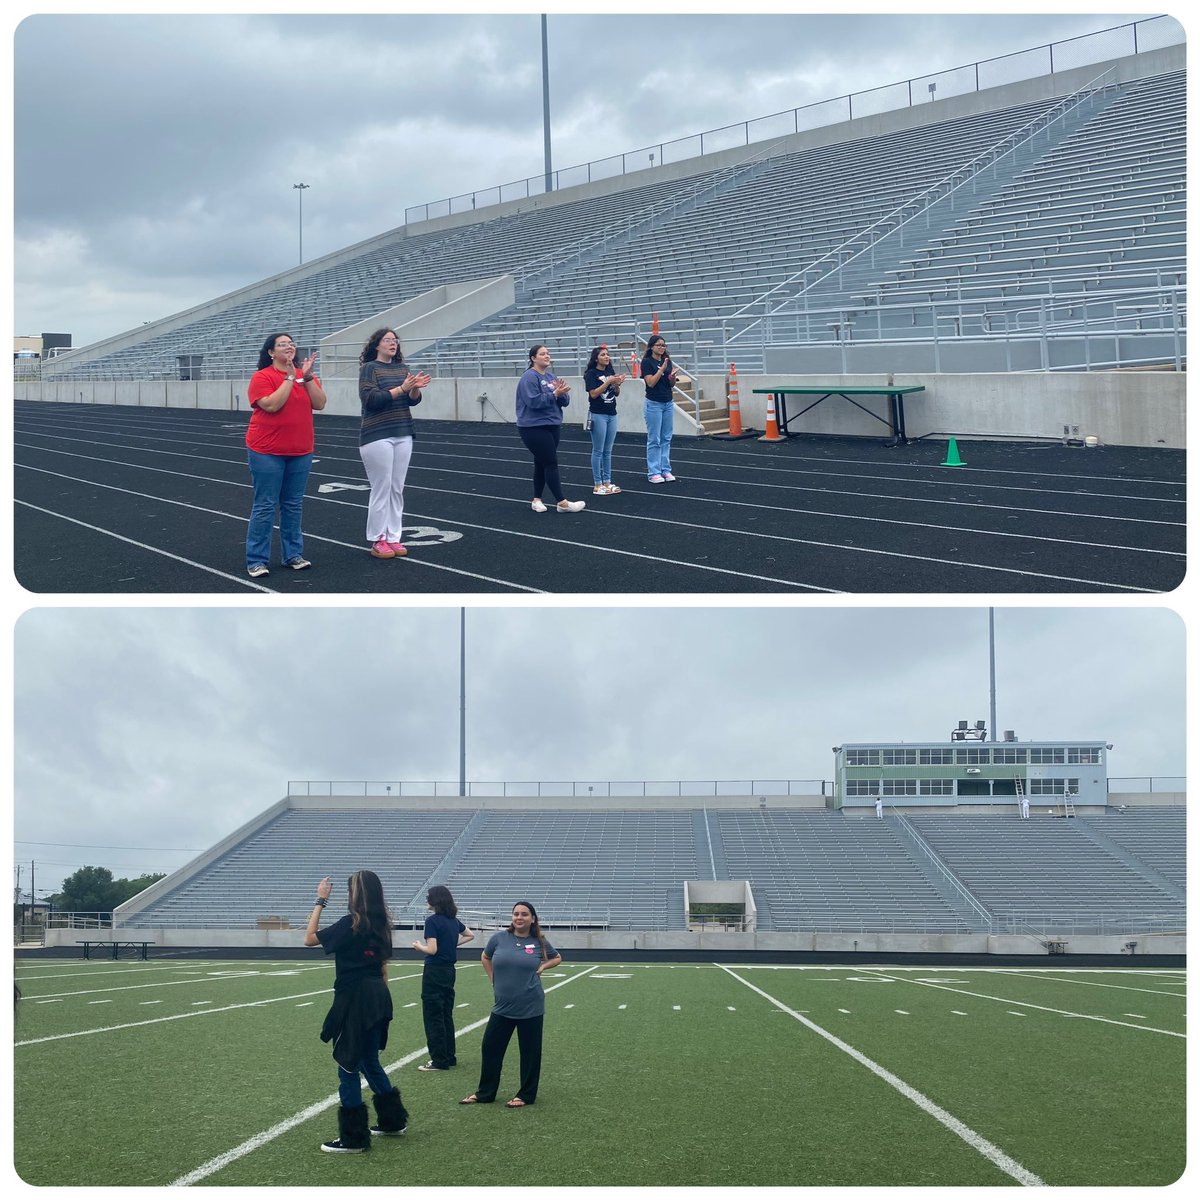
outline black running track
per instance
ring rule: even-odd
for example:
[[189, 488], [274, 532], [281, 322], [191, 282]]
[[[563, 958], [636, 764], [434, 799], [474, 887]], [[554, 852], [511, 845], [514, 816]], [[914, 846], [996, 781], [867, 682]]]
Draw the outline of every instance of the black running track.
[[34, 593], [190, 593], [268, 591], [283, 594], [362, 593], [1041, 593], [1164, 592], [1180, 584], [1185, 570], [1184, 452], [1173, 450], [959, 442], [964, 467], [942, 467], [945, 443], [923, 442], [890, 448], [875, 440], [797, 437], [780, 444], [712, 439], [675, 439], [671, 458], [678, 482], [651, 486], [644, 475], [644, 438], [620, 434], [614, 452], [614, 478], [624, 493], [606, 498], [591, 495], [590, 442], [576, 426], [565, 431], [559, 457], [567, 496], [588, 501], [579, 515], [530, 511], [532, 462], [512, 425], [420, 422], [406, 490], [405, 559], [382, 561], [368, 555], [364, 532], [367, 486], [357, 447], [358, 418], [318, 415], [316, 458], [304, 507], [305, 552], [314, 569], [296, 573], [276, 567], [260, 582], [244, 576], [244, 537], [251, 495], [244, 445], [245, 413], [19, 402], [15, 407], [15, 571], [18, 582]]

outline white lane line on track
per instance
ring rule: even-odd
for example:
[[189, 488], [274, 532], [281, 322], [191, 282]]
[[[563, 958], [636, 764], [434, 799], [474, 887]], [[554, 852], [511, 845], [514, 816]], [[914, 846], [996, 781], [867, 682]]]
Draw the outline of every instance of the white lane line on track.
[[149, 552], [213, 575], [251, 590], [270, 593], [272, 589], [257, 584], [247, 578], [242, 578], [168, 551], [58, 512], [36, 505], [24, 500], [15, 499], [16, 504], [90, 530]]
[[[1185, 1033], [1140, 1025], [1087, 1013], [1083, 1013], [1035, 1004], [1008, 997], [988, 995], [946, 985], [928, 982], [923, 980], [889, 975], [890, 980], [908, 982], [918, 986], [929, 987], [1007, 1004], [1014, 1004], [1024, 1008], [1078, 1019], [1082, 1019], [1187, 1039]], [[873, 970], [868, 967], [864, 970]]]
[[[735, 507], [799, 516], [887, 525], [973, 535], [1036, 541], [1087, 548], [1116, 549], [1133, 553], [1145, 553], [1183, 557], [1183, 552], [1150, 549], [1136, 545], [1101, 543], [999, 530], [982, 529], [895, 518], [809, 509], [743, 500], [698, 496], [675, 492], [675, 498], [696, 503], [717, 504], [724, 509]], [[1101, 514], [925, 498], [876, 493], [809, 488], [793, 484], [753, 483], [748, 485], [790, 491], [810, 491], [836, 499], [842, 497], [891, 500], [915, 504], [941, 504], [960, 509], [992, 509], [1024, 515], [1055, 516], [1076, 519], [1119, 521], [1124, 523], [1186, 527], [1184, 522]], [[150, 466], [126, 460], [17, 443], [21, 447], [44, 453], [76, 457], [126, 468], [246, 487], [243, 483]], [[467, 495], [447, 488], [419, 484], [415, 478], [422, 470], [432, 474], [457, 475], [517, 482], [514, 477], [485, 471], [475, 472], [419, 464], [410, 474], [408, 489], [455, 495]], [[175, 451], [137, 448], [142, 453], [234, 465], [228, 458]], [[469, 493], [470, 498], [522, 503], [509, 496]], [[346, 472], [314, 472], [314, 478], [343, 479]], [[91, 446], [96, 443], [84, 438], [58, 438]], [[698, 481], [725, 484], [724, 480], [701, 476]], [[356, 508], [366, 508], [365, 502], [342, 501]], [[659, 494], [629, 488], [630, 494], [643, 495]], [[317, 501], [331, 501], [333, 497], [318, 495], [310, 498]], [[1131, 498], [1145, 503], [1160, 503], [1153, 498]], [[630, 514], [610, 512], [610, 516], [625, 516]], [[446, 519], [425, 514], [427, 519]], [[1118, 494], [1114, 499], [1132, 499]], [[645, 520], [663, 520], [659, 518], [641, 517]]]
[[970, 1128], [891, 1072], [836, 1036], [741, 977], [727, 967], [721, 968], [745, 986], [762, 996], [879, 1077], [961, 1139], [974, 1150], [990, 1161], [1008, 1176], [1025, 1186], [1044, 1186], [1044, 1182], [1038, 1177], [980, 1134]]
[[[244, 525], [248, 523], [248, 517], [206, 507], [68, 475], [22, 464], [23, 468], [70, 481], [101, 488], [173, 506], [226, 518]], [[414, 558], [411, 565], [476, 579], [521, 591], [541, 594], [541, 590], [529, 586], [431, 562], [420, 558]], [[222, 576], [264, 592], [274, 592], [271, 588], [253, 584], [248, 580], [187, 560], [149, 546], [145, 548]], [[305, 532], [305, 539], [337, 545], [365, 554], [369, 553], [369, 549], [363, 545]], [[161, 472], [175, 477], [193, 479], [249, 489], [249, 485], [232, 481], [200, 476], [181, 475], [175, 472]], [[87, 526], [107, 535], [141, 546], [145, 544], [94, 526]], [[85, 523], [49, 510], [38, 510], [81, 525]], [[339, 503], [327, 497], [312, 497], [326, 502]], [[39, 507], [19, 500], [15, 502], [31, 508]], [[86, 459], [90, 456], [74, 455]], [[137, 468], [151, 470], [159, 470], [155, 468]]]
[[[207, 1178], [231, 1163], [253, 1152], [276, 1138], [340, 1103], [340, 1096], [335, 1092], [303, 1110], [203, 1164], [191, 1172], [174, 1180], [170, 1186], [189, 1186]], [[429, 1054], [428, 1046], [423, 1046], [383, 1068], [387, 1074]], [[592, 966], [545, 989], [547, 994], [585, 976], [597, 968]], [[456, 1039], [486, 1024], [489, 1018], [483, 1018], [455, 1032]]]
[[[1026, 469], [967, 467], [950, 478], [937, 465], [920, 463], [899, 464], [889, 463], [886, 470], [907, 470], [930, 473], [931, 478], [923, 479], [903, 475], [871, 474], [866, 477], [871, 481], [908, 483], [946, 488], [967, 483], [971, 488], [1067, 495], [1073, 498], [1115, 499], [1139, 502], [1187, 505], [1186, 499], [1090, 491], [1070, 488], [1040, 486], [1040, 481], [1051, 478], [1058, 482], [1076, 480], [1089, 485], [1134, 484], [1181, 489], [1182, 481], [1134, 477], [1129, 479]], [[503, 461], [524, 465], [529, 461], [513, 451], [511, 440], [442, 436], [423, 423], [423, 457], [447, 458], [458, 462], [475, 457], [494, 465], [498, 460], [495, 450], [510, 456]], [[823, 476], [861, 480], [865, 477], [853, 467], [879, 468], [879, 460], [866, 460], [796, 456], [788, 462], [815, 464], [815, 468], [802, 467], [794, 473], [783, 466], [767, 465], [760, 455], [746, 455], [741, 468], [753, 474], [807, 477]], [[119, 427], [124, 432], [140, 433], [140, 440], [192, 447], [202, 445], [217, 449], [234, 447], [232, 440], [223, 440], [206, 421], [184, 426], [168, 422], [150, 426], [148, 422], [133, 420]], [[115, 447], [154, 452], [146, 447], [119, 440], [121, 433], [113, 433], [119, 423], [110, 421], [94, 425], [42, 422], [42, 428], [17, 428], [14, 433], [103, 446], [105, 437], [113, 438]], [[351, 452], [357, 449], [357, 440], [328, 432], [322, 440], [323, 462], [342, 461], [358, 464], [360, 460]], [[724, 479], [693, 474], [692, 470], [712, 469], [712, 460], [687, 458], [686, 453], [676, 461], [687, 468], [687, 479], [723, 483]], [[640, 476], [645, 457], [619, 453], [620, 442], [613, 463]], [[561, 458], [589, 459], [591, 444], [572, 445], [565, 443], [558, 449]], [[984, 477], [994, 475], [1013, 476], [1034, 481], [1029, 485], [987, 483]], [[176, 432], [171, 437], [142, 431], [148, 427]], [[194, 429], [212, 440], [203, 442], [193, 437], [181, 437]], [[65, 436], [81, 431], [90, 434], [87, 439]], [[736, 452], [730, 450], [722, 461], [731, 461]], [[335, 458], [335, 451], [347, 451], [344, 459]], [[675, 442], [672, 449], [678, 454], [682, 448]]]
[[[1110, 588], [1121, 591], [1155, 593], [1162, 590], [960, 560], [953, 560], [867, 547], [744, 530], [719, 529], [717, 533], [745, 538], [759, 538], [791, 545], [816, 547], [851, 554], [864, 554], [948, 566], [961, 570], [979, 570], [1032, 578]], [[690, 497], [696, 502], [755, 509], [798, 516], [810, 515], [829, 520], [852, 520], [984, 537], [1014, 538], [1075, 547], [1095, 548], [1182, 558], [1184, 553], [1101, 543], [1083, 543], [1075, 540], [932, 524], [858, 515], [830, 513], [737, 501], [722, 501], [699, 497]], [[713, 573], [826, 593], [840, 593], [836, 589], [673, 559], [588, 543], [582, 543], [464, 521], [442, 515], [412, 512], [408, 515], [466, 529], [547, 541], [596, 553], [612, 554]], [[222, 516], [245, 523], [247, 518], [219, 510], [214, 510], [23, 464], [16, 464], [24, 469], [169, 504]], [[151, 467], [71, 452], [42, 449], [46, 452], [166, 475], [179, 479], [191, 479], [249, 489], [249, 484]], [[712, 535], [714, 527], [699, 523], [609, 511], [593, 506], [593, 512], [619, 519], [646, 521], [678, 528], [693, 529]], [[450, 493], [464, 495], [473, 500], [489, 500], [525, 506], [525, 502], [509, 497], [478, 493]], [[331, 503], [361, 509], [365, 505], [336, 499], [326, 494], [309, 498], [316, 502]], [[307, 533], [306, 537], [367, 552], [363, 546]], [[467, 575], [471, 573], [418, 558], [414, 564]], [[445, 493], [448, 489], [428, 487], [410, 482], [405, 490]], [[528, 591], [538, 590], [515, 584], [505, 584]], [[490, 580], [503, 584], [507, 581]]]
[[[423, 514], [409, 512], [409, 516], [425, 519], [438, 519], [442, 524], [494, 533], [508, 537], [514, 536], [604, 554], [612, 554], [646, 561], [658, 566], [678, 566], [693, 570], [824, 593], [837, 593], [836, 589], [673, 559], [655, 555], [573, 541], [567, 539], [527, 533], [509, 528], [498, 528], [441, 517], [431, 518]], [[222, 511], [48, 470], [20, 464], [24, 469], [153, 501], [219, 516], [245, 524], [249, 518]], [[520, 591], [544, 594], [541, 589], [431, 562], [420, 557], [409, 559], [412, 565], [448, 572], [493, 583]], [[248, 489], [248, 484], [202, 476], [194, 476], [152, 468], [136, 467], [141, 470], [149, 470], [179, 478], [192, 479]], [[305, 531], [305, 539], [342, 546], [365, 554], [370, 552], [365, 546]], [[309, 500], [359, 509], [365, 507], [327, 496], [315, 496]], [[527, 506], [527, 502], [514, 500], [510, 497], [495, 497], [471, 494], [470, 499], [490, 499]], [[70, 455], [90, 461], [107, 461], [84, 455]], [[412, 485], [406, 485], [406, 490], [412, 490]]]

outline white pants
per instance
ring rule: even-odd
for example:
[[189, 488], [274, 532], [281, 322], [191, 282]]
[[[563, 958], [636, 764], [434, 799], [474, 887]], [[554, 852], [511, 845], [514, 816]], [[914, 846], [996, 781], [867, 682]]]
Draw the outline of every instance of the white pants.
[[371, 488], [366, 527], [366, 538], [371, 544], [381, 540], [392, 542], [401, 542], [403, 507], [403, 490], [412, 452], [413, 437], [405, 437], [380, 439], [359, 447], [360, 452]]

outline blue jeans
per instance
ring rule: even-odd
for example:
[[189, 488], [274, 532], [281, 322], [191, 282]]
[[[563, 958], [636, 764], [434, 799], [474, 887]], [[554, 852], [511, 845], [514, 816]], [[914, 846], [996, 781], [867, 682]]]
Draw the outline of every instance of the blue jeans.
[[590, 416], [590, 433], [592, 445], [591, 464], [595, 485], [612, 482], [612, 450], [617, 431], [617, 417], [616, 413], [602, 414], [592, 412]]
[[372, 1091], [378, 1095], [390, 1092], [395, 1089], [379, 1061], [379, 1046], [382, 1026], [376, 1026], [370, 1031], [366, 1050], [357, 1070], [351, 1073], [338, 1064], [339, 1094], [341, 1105], [348, 1108], [356, 1107], [363, 1102], [360, 1075], [365, 1076]]
[[673, 430], [674, 406], [673, 402], [662, 402], [651, 400], [644, 400], [644, 413], [647, 430], [647, 464], [648, 476], [670, 474], [670, 446]]
[[303, 498], [313, 459], [312, 454], [293, 456], [269, 455], [247, 449], [247, 455], [253, 486], [253, 503], [247, 531], [246, 548], [247, 567], [269, 563], [272, 532], [277, 507], [279, 516], [282, 562], [286, 563], [303, 556], [301, 517]]

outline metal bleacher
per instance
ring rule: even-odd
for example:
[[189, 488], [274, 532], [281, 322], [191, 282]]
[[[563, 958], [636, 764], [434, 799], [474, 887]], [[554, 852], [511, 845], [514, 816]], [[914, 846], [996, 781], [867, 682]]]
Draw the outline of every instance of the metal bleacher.
[[[1179, 329], [1185, 275], [1185, 74], [1181, 71], [1115, 84], [1103, 73], [1075, 95], [938, 120], [867, 138], [852, 128], [843, 142], [783, 153], [777, 143], [753, 149], [734, 165], [560, 203], [535, 203], [427, 234], [401, 228], [207, 306], [194, 317], [102, 357], [66, 355], [43, 372], [85, 379], [175, 378], [180, 355], [202, 355], [204, 378], [246, 378], [265, 333], [288, 328], [302, 347], [441, 284], [512, 274], [516, 285], [515, 305], [421, 352], [422, 363], [441, 375], [517, 374], [531, 339], [553, 340], [562, 369], [598, 340], [637, 350], [654, 311], [681, 361], [691, 370], [765, 369], [768, 348], [794, 349], [796, 371], [825, 370], [830, 345], [877, 343], [912, 350], [930, 336], [1003, 342], [1036, 332], [1098, 329], [1146, 336], [1146, 354], [1170, 358], [1165, 329]], [[973, 351], [955, 369], [989, 369]]]
[[164, 881], [140, 908], [136, 899], [117, 918], [121, 929], [303, 928], [317, 880], [332, 874], [338, 906], [345, 877], [366, 866], [378, 872], [397, 921], [420, 920], [428, 885], [446, 883], [471, 919], [499, 920], [518, 899], [532, 900], [550, 926], [656, 931], [686, 929], [684, 881], [747, 880], [756, 901], [759, 931], [1010, 932], [1122, 932], [1129, 928], [1184, 929], [1184, 807], [1135, 809], [1073, 819], [984, 814], [889, 814], [884, 820], [827, 809], [774, 808], [564, 809], [440, 809], [430, 808], [287, 809], [192, 871]]
[[822, 810], [767, 810], [756, 811], [731, 810], [717, 813], [718, 827], [730, 876], [749, 880], [759, 908], [759, 929], [836, 931], [879, 930], [965, 931], [966, 924], [942, 896], [887, 820], [845, 818], [839, 813]]
[[1069, 927], [1076, 933], [1118, 931], [1132, 921], [1184, 926], [1183, 896], [1159, 886], [1148, 877], [1089, 839], [1077, 818], [1021, 820], [1014, 815], [920, 815], [910, 816], [909, 821], [972, 895], [1002, 923], [1014, 929]]

